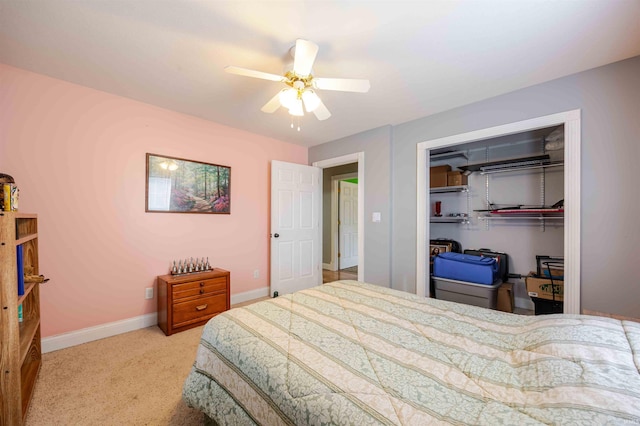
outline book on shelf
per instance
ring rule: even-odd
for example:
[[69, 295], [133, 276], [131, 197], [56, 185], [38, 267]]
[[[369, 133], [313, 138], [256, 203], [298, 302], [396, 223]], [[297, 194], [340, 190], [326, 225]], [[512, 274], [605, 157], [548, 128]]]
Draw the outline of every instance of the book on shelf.
[[13, 183], [2, 183], [2, 189], [0, 197], [2, 198], [1, 206], [3, 211], [18, 211], [19, 188]]
[[25, 290], [24, 285], [24, 277], [23, 248], [22, 244], [16, 247], [17, 251], [16, 255], [17, 261], [17, 267], [18, 289], [18, 296], [24, 295]]
[[1, 206], [3, 211], [10, 211], [10, 200], [11, 188], [10, 184], [3, 184], [2, 187], [3, 187], [2, 194], [2, 201]]

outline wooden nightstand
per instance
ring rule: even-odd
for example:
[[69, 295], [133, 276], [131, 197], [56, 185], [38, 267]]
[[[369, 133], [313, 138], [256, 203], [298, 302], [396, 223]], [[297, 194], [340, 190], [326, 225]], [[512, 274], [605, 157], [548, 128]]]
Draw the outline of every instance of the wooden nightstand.
[[225, 270], [215, 268], [211, 271], [181, 275], [168, 275], [158, 276], [157, 282], [158, 286], [158, 325], [167, 336], [182, 331], [204, 324], [215, 315], [230, 309], [230, 272]]

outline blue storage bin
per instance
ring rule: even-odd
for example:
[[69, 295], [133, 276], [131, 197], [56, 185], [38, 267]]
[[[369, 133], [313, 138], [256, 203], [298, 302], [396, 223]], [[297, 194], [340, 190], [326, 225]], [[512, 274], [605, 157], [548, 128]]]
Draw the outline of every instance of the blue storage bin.
[[450, 252], [446, 252], [438, 255], [434, 258], [433, 269], [433, 276], [443, 278], [480, 284], [493, 285], [499, 278], [499, 266], [495, 258]]

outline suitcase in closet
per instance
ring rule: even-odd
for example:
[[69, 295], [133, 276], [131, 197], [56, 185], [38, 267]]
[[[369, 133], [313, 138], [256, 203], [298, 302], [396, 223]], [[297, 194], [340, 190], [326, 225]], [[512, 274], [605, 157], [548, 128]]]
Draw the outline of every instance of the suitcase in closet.
[[496, 259], [492, 257], [482, 256], [477, 256], [469, 254], [447, 252], [434, 256], [433, 272], [433, 276], [443, 278], [480, 284], [492, 285], [501, 279], [499, 275], [499, 267]]
[[484, 248], [479, 249], [465, 249], [463, 253], [478, 256], [486, 256], [490, 257], [495, 258], [499, 267], [499, 271], [498, 275], [503, 282], [508, 282], [509, 267], [509, 263], [508, 254], [500, 252], [496, 252], [490, 249]]

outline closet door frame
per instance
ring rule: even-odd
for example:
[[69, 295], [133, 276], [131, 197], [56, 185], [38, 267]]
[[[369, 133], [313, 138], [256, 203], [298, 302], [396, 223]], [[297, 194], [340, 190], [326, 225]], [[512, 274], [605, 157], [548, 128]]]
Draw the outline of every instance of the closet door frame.
[[565, 267], [564, 290], [564, 312], [570, 314], [581, 314], [580, 297], [581, 292], [580, 283], [580, 183], [581, 157], [581, 111], [578, 109], [550, 115], [426, 141], [417, 144], [417, 211], [416, 266], [416, 295], [429, 297], [429, 273], [427, 248], [430, 237], [428, 210], [430, 204], [428, 162], [431, 149], [448, 147], [557, 125], [564, 125], [564, 138], [565, 142], [564, 157], [564, 211], [564, 249]]

